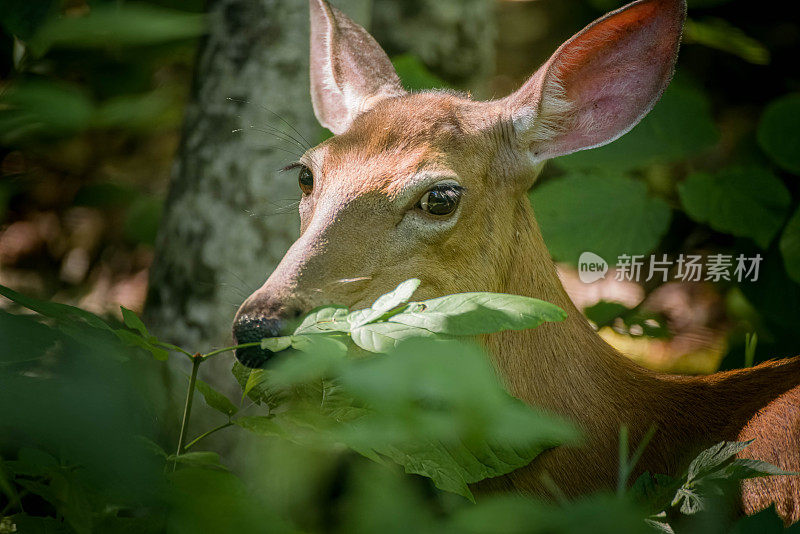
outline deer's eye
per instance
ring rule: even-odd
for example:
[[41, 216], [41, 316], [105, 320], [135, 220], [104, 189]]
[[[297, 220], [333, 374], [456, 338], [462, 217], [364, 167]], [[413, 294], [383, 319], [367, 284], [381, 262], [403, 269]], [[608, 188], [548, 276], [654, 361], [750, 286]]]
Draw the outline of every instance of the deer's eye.
[[309, 195], [313, 190], [314, 183], [314, 179], [312, 171], [306, 166], [301, 166], [298, 179], [300, 188], [304, 195]]
[[462, 187], [455, 184], [438, 184], [424, 194], [419, 202], [418, 207], [429, 214], [440, 216], [449, 215], [453, 213], [458, 206], [463, 191]]

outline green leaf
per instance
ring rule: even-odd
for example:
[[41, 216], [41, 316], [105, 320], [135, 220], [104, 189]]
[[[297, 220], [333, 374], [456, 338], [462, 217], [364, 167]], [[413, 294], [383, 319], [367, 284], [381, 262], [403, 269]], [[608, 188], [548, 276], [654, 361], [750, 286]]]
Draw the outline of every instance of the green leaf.
[[248, 431], [261, 436], [278, 437], [288, 437], [287, 433], [281, 425], [277, 423], [275, 417], [259, 416], [249, 416], [247, 417], [242, 417], [232, 420], [235, 424]]
[[797, 475], [799, 473], [783, 470], [772, 464], [763, 461], [745, 458], [737, 458], [728, 464], [721, 473], [720, 477], [729, 480], [741, 480], [765, 476], [786, 476]]
[[111, 331], [111, 329], [105, 321], [96, 315], [76, 307], [54, 302], [44, 301], [27, 296], [14, 291], [5, 286], [0, 285], [0, 294], [12, 301], [43, 316], [64, 321], [78, 321], [94, 328]]
[[800, 208], [798, 208], [792, 216], [783, 231], [780, 241], [779, 246], [787, 273], [796, 282], [800, 285]]
[[50, 47], [58, 47], [78, 49], [149, 45], [198, 36], [205, 32], [205, 18], [200, 15], [171, 10], [145, 4], [100, 4], [92, 7], [84, 16], [54, 18], [43, 26], [30, 43], [36, 54], [42, 54]]
[[792, 531], [796, 532], [798, 528], [796, 523], [793, 528], [785, 530], [783, 522], [780, 516], [776, 512], [774, 503], [770, 507], [750, 516], [739, 519], [729, 532], [732, 534], [781, 534]]
[[123, 229], [126, 238], [131, 242], [135, 244], [141, 244], [154, 245], [163, 209], [163, 199], [141, 195], [127, 208]]
[[268, 381], [266, 372], [262, 369], [253, 369], [247, 368], [236, 360], [232, 368], [232, 373], [236, 379], [243, 391], [242, 400], [246, 397], [258, 404], [265, 404], [271, 407], [277, 404], [283, 398], [283, 392], [277, 389]]
[[205, 451], [198, 451], [196, 452], [187, 452], [180, 455], [170, 455], [167, 459], [168, 462], [175, 462], [188, 465], [194, 467], [218, 469], [227, 470], [221, 463], [219, 454], [215, 452]]
[[708, 18], [701, 21], [690, 19], [685, 20], [684, 33], [684, 42], [699, 44], [735, 55], [748, 62], [759, 65], [767, 65], [770, 61], [770, 52], [763, 44], [747, 35], [740, 29], [722, 19]]
[[146, 339], [135, 333], [125, 329], [114, 329], [113, 332], [118, 338], [129, 346], [138, 347], [150, 352], [154, 358], [160, 361], [167, 361], [170, 352], [152, 343]]
[[456, 294], [415, 303], [407, 310], [388, 319], [389, 323], [398, 323], [427, 330], [439, 334], [459, 336], [468, 336], [499, 332], [505, 330], [519, 330], [535, 328], [544, 322], [556, 322], [566, 319], [566, 313], [557, 306], [537, 299], [521, 296], [495, 293], [478, 292]]
[[212, 408], [220, 412], [229, 417], [235, 415], [238, 411], [238, 409], [226, 396], [212, 388], [209, 384], [197, 378], [196, 383], [196, 388], [203, 396], [207, 404]]
[[284, 350], [288, 348], [292, 345], [292, 336], [283, 336], [281, 337], [265, 338], [261, 340], [261, 348], [267, 350], [274, 352], [279, 352]]
[[325, 378], [334, 374], [339, 371], [346, 353], [338, 353], [327, 351], [310, 351], [291, 355], [282, 359], [275, 364], [270, 379], [272, 383], [281, 386], [290, 386], [300, 384], [305, 384]]
[[400, 284], [392, 291], [379, 297], [370, 308], [362, 310], [353, 311], [347, 316], [347, 320], [350, 325], [351, 329], [355, 329], [368, 323], [373, 322], [392, 310], [407, 302], [419, 286], [421, 281], [415, 278], [404, 281]]
[[800, 127], [800, 94], [796, 93], [784, 96], [771, 102], [764, 111], [760, 120], [757, 134], [758, 142], [761, 147], [773, 161], [783, 168], [795, 174], [800, 174]]
[[246, 383], [243, 389], [243, 393], [248, 396], [257, 386], [265, 381], [264, 370], [262, 369], [252, 369], [247, 378]]
[[668, 206], [663, 200], [649, 196], [645, 183], [619, 176], [592, 176], [580, 174], [573, 174], [543, 184], [531, 192], [531, 199], [535, 213], [550, 253], [556, 261], [576, 264], [581, 253], [591, 251], [613, 264], [620, 255], [648, 254], [656, 247], [669, 227], [671, 212]]
[[723, 441], [703, 451], [690, 463], [687, 473], [687, 478], [690, 482], [708, 475], [720, 469], [727, 463], [737, 454], [747, 448], [753, 440], [744, 442], [733, 442]]
[[720, 135], [712, 116], [710, 103], [702, 92], [678, 80], [674, 80], [656, 106], [639, 124], [623, 137], [608, 145], [558, 158], [553, 162], [560, 168], [571, 171], [592, 169], [617, 172], [645, 168], [656, 163], [667, 163], [684, 159], [700, 153], [716, 144]]
[[549, 446], [534, 447], [524, 450], [517, 450], [512, 447], [497, 445], [493, 446], [485, 442], [468, 446], [462, 443], [447, 445], [435, 442], [408, 442], [404, 444], [375, 448], [379, 452], [405, 468], [406, 473], [422, 475], [431, 479], [437, 488], [464, 496], [474, 502], [474, 497], [468, 486], [485, 479], [504, 475], [529, 463]]
[[406, 471], [429, 477], [442, 489], [470, 497], [468, 485], [483, 479], [500, 475], [527, 464], [542, 451], [556, 445], [574, 441], [577, 435], [573, 428], [559, 420], [541, 414], [506, 393], [482, 351], [475, 346], [447, 341], [414, 340], [402, 343], [396, 351], [386, 356], [353, 363], [342, 370], [341, 383], [345, 390], [371, 409], [369, 413], [349, 423], [338, 431], [341, 441], [359, 450], [373, 450], [403, 465]]
[[447, 87], [447, 83], [430, 71], [416, 56], [409, 54], [402, 54], [392, 58], [392, 63], [405, 88], [409, 91], [419, 91], [437, 88], [442, 88]]
[[708, 224], [715, 230], [741, 237], [751, 237], [761, 248], [767, 248], [779, 230], [787, 214], [791, 200], [789, 192], [780, 180], [768, 170], [754, 166], [753, 168], [736, 168], [723, 171], [715, 175], [700, 173], [691, 174], [678, 188], [682, 204], [687, 214], [695, 221]]
[[127, 327], [137, 331], [146, 339], [150, 339], [150, 335], [146, 327], [139, 317], [132, 311], [122, 306], [120, 306], [123, 318], [123, 322]]
[[346, 319], [349, 312], [348, 308], [343, 306], [323, 306], [315, 309], [304, 317], [304, 319], [294, 332], [295, 335], [306, 334], [316, 334], [334, 331], [343, 332], [350, 332], [350, 325]]
[[406, 325], [395, 322], [383, 322], [377, 323], [366, 324], [353, 329], [351, 333], [351, 340], [359, 347], [370, 352], [379, 353], [384, 353], [396, 348], [401, 341], [418, 337], [433, 337], [437, 334], [425, 329]]
[[91, 100], [80, 88], [61, 83], [41, 81], [27, 81], [11, 85], [0, 97], [0, 143], [10, 145], [23, 144], [32, 141], [70, 136], [82, 131], [88, 127], [95, 108]]

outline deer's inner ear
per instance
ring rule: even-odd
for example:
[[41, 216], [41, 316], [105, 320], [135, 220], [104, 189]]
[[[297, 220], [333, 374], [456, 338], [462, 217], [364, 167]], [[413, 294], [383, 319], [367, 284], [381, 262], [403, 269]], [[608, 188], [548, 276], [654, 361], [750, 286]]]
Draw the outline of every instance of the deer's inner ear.
[[504, 108], [508, 110], [517, 135], [528, 148], [530, 157], [536, 162], [609, 143], [630, 130], [652, 109], [671, 79], [678, 51], [686, 9], [685, 0], [645, 0], [631, 4], [596, 21], [562, 45], [541, 69], [535, 73], [521, 89], [504, 100]]

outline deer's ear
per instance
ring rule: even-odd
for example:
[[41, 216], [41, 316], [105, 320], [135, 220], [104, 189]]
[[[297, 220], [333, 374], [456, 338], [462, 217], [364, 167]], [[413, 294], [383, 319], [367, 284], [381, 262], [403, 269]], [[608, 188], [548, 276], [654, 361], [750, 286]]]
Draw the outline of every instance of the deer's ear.
[[685, 0], [639, 0], [601, 18], [564, 43], [546, 63], [516, 92], [502, 101], [506, 116], [510, 116], [518, 137], [530, 151], [529, 155], [536, 162], [609, 143], [629, 131], [652, 109], [671, 79], [674, 69], [686, 11]]
[[388, 57], [367, 31], [324, 0], [310, 0], [311, 41], [310, 72], [312, 102], [316, 116], [320, 123], [335, 134], [344, 133], [357, 115], [375, 105], [380, 99], [406, 94]]

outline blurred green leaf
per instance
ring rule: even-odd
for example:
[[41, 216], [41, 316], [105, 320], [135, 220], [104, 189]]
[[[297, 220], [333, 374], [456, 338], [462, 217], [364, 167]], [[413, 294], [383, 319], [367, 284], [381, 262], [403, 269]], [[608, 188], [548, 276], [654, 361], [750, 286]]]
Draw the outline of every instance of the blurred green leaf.
[[727, 52], [737, 56], [753, 64], [762, 65], [770, 64], [770, 51], [761, 43], [745, 34], [742, 30], [721, 19], [711, 18], [700, 21], [691, 19], [686, 20], [684, 28], [684, 42], [689, 43], [699, 44]]
[[790, 219], [784, 230], [779, 243], [780, 249], [787, 272], [794, 281], [800, 284], [800, 208], [798, 208]]
[[75, 48], [79, 49], [92, 48], [104, 48], [149, 45], [198, 36], [205, 32], [205, 18], [201, 15], [171, 10], [147, 4], [123, 3], [111, 3], [107, 4], [94, 4], [88, 12], [81, 16], [61, 17], [52, 19], [41, 27], [31, 42], [32, 47], [39, 56], [52, 47]]
[[232, 368], [232, 373], [239, 384], [243, 391], [242, 399], [248, 398], [257, 404], [265, 404], [268, 406], [276, 405], [284, 394], [267, 380], [268, 376], [263, 369], [253, 369], [247, 368], [236, 360]]
[[650, 113], [631, 131], [612, 143], [601, 147], [572, 154], [553, 160], [556, 165], [567, 170], [598, 169], [609, 171], [620, 171], [644, 168], [654, 163], [668, 163], [696, 155], [716, 144], [720, 135], [712, 117], [707, 97], [699, 91], [676, 79], [665, 92], [660, 101]]
[[626, 177], [580, 174], [571, 174], [535, 187], [530, 195], [535, 213], [550, 253], [556, 261], [576, 264], [581, 253], [591, 251], [613, 264], [620, 255], [647, 254], [655, 248], [668, 229], [671, 217], [670, 208], [663, 200], [650, 196], [644, 183]]
[[755, 167], [749, 168], [735, 168], [722, 171], [715, 175], [700, 173], [691, 174], [678, 188], [682, 204], [687, 214], [697, 222], [706, 223], [716, 230], [738, 236], [752, 238], [761, 248], [767, 248], [785, 220], [791, 200], [789, 192], [780, 180], [769, 170]]
[[403, 54], [392, 58], [392, 63], [405, 88], [409, 91], [421, 91], [431, 89], [447, 88], [447, 83], [431, 72], [416, 56], [409, 54]]
[[156, 238], [161, 218], [163, 207], [163, 200], [155, 197], [142, 196], [133, 202], [129, 207], [127, 211], [124, 223], [124, 232], [127, 239], [134, 243], [138, 243], [150, 245], [154, 245]]
[[107, 182], [105, 183], [95, 183], [82, 186], [78, 191], [73, 201], [75, 205], [82, 206], [87, 206], [111, 209], [126, 206], [142, 194], [136, 188], [126, 184], [122, 184]]
[[785, 530], [783, 522], [776, 512], [774, 503], [770, 507], [748, 517], [741, 518], [733, 527], [730, 531], [730, 534], [781, 534], [792, 530], [797, 531], [799, 527], [796, 525], [792, 528]]
[[49, 139], [72, 135], [86, 129], [89, 125], [94, 109], [92, 101], [81, 89], [58, 82], [40, 80], [20, 82], [11, 85], [8, 90], [0, 95], [0, 145], [14, 145], [44, 139]]
[[208, 451], [198, 451], [196, 452], [188, 452], [178, 455], [170, 455], [167, 459], [168, 462], [174, 462], [200, 468], [225, 469], [225, 468], [221, 463], [219, 453]]
[[39, 0], [35, 1], [23, 0], [3, 0], [0, 4], [0, 24], [8, 33], [17, 37], [23, 40], [28, 40], [34, 33], [44, 20], [54, 13], [55, 9], [58, 4], [57, 0]]
[[196, 382], [196, 388], [202, 395], [206, 403], [212, 408], [229, 417], [233, 416], [238, 412], [238, 408], [223, 394], [217, 391], [204, 381], [197, 379]]
[[417, 340], [402, 343], [396, 351], [386, 356], [353, 363], [342, 370], [341, 385], [358, 400], [370, 407], [370, 413], [354, 421], [342, 429], [344, 442], [356, 446], [357, 450], [372, 449], [403, 465], [406, 471], [428, 476], [441, 489], [472, 497], [467, 484], [509, 472], [528, 463], [545, 449], [577, 439], [577, 433], [570, 425], [539, 413], [506, 393], [482, 351], [474, 346], [453, 342]]
[[800, 127], [800, 94], [790, 94], [773, 101], [767, 106], [763, 113], [758, 126], [758, 142], [761, 147], [770, 157], [776, 163], [783, 168], [795, 174], [800, 174]]
[[125, 329], [114, 329], [113, 332], [119, 339], [128, 345], [134, 347], [138, 347], [147, 351], [156, 359], [160, 361], [166, 361], [169, 356], [169, 352], [163, 348], [158, 346], [153, 342], [146, 338], [145, 338], [138, 334]]
[[180, 120], [180, 103], [162, 92], [156, 91], [138, 95], [123, 95], [105, 101], [99, 105], [93, 116], [91, 125], [96, 128], [107, 129], [117, 128], [134, 131], [171, 127], [176, 126]]
[[67, 321], [78, 321], [95, 328], [106, 330], [112, 330], [104, 320], [92, 313], [76, 307], [55, 302], [39, 300], [16, 292], [5, 286], [0, 285], [0, 294], [10, 300], [26, 308], [36, 312], [46, 317]]
[[602, 492], [572, 501], [567, 504], [547, 504], [518, 495], [490, 496], [482, 500], [475, 506], [465, 507], [457, 511], [454, 517], [455, 531], [466, 534], [581, 534], [589, 532], [593, 534], [644, 534], [653, 532], [644, 520], [645, 514], [641, 509], [629, 501]]

